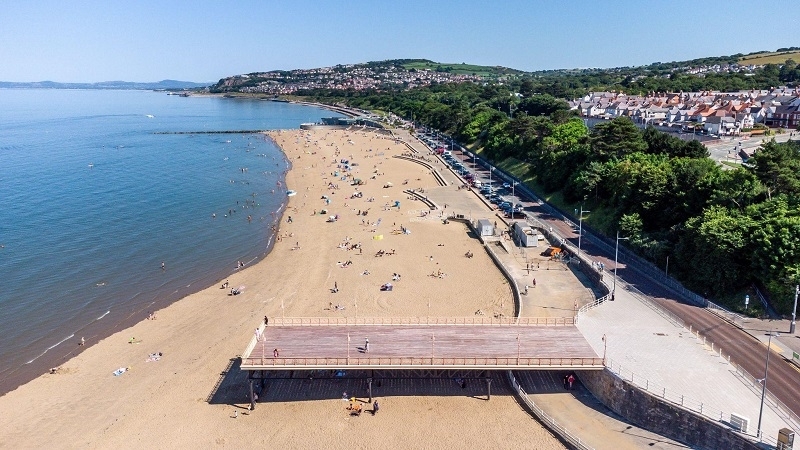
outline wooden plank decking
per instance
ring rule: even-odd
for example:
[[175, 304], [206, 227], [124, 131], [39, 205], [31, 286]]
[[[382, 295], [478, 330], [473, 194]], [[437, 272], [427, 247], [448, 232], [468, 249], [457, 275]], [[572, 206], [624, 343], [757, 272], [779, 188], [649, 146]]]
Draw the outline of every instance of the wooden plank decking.
[[[262, 337], [258, 342], [254, 337], [242, 357], [241, 369], [246, 370], [272, 370], [356, 368], [365, 369], [563, 369], [602, 369], [602, 361], [574, 325], [561, 323], [548, 326], [540, 325], [455, 324], [427, 325], [408, 324], [402, 325], [335, 325], [313, 324], [262, 327]], [[369, 353], [364, 350], [366, 339], [369, 339]], [[278, 349], [278, 358], [273, 355], [274, 349]]]

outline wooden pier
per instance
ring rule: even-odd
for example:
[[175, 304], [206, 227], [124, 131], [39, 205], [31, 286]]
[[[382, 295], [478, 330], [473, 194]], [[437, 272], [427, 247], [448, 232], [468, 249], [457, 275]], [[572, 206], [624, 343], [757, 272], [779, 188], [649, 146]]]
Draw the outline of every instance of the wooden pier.
[[603, 363], [575, 326], [571, 318], [523, 319], [519, 323], [511, 320], [459, 318], [437, 319], [374, 319], [364, 318], [356, 320], [293, 319], [273, 319], [269, 326], [261, 326], [242, 356], [241, 369], [248, 370], [384, 369], [464, 369], [507, 370], [602, 369]]
[[368, 399], [372, 400], [372, 383], [375, 376], [386, 377], [399, 372], [414, 372], [435, 377], [447, 374], [474, 372], [486, 382], [488, 399], [491, 395], [491, 379], [487, 371], [503, 370], [601, 370], [605, 365], [575, 326], [573, 318], [543, 318], [500, 319], [480, 318], [272, 318], [267, 326], [261, 323], [243, 354], [240, 368], [249, 373], [251, 409], [256, 405], [255, 382], [263, 389], [271, 374], [308, 370], [329, 372], [351, 370], [366, 374]]

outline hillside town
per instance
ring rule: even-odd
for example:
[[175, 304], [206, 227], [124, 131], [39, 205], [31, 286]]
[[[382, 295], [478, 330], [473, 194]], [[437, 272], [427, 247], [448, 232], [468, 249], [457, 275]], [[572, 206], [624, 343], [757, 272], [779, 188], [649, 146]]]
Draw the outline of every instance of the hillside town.
[[232, 91], [273, 95], [289, 95], [300, 91], [321, 89], [340, 90], [359, 90], [389, 88], [411, 89], [430, 85], [436, 83], [456, 83], [468, 81], [483, 81], [482, 77], [476, 75], [458, 74], [427, 69], [407, 69], [401, 66], [391, 65], [357, 64], [359, 65], [339, 65], [331, 67], [285, 71], [273, 71], [238, 75], [221, 80], [214, 88], [219, 92]]
[[625, 115], [638, 124], [674, 128], [678, 130], [703, 133], [714, 136], [733, 136], [759, 128], [762, 123], [765, 127], [795, 129], [800, 123], [800, 88], [790, 88], [783, 87], [770, 90], [755, 90], [736, 92], [707, 92], [651, 93], [645, 96], [629, 95], [618, 92], [592, 92], [581, 98], [569, 102], [572, 109], [578, 110], [582, 118], [611, 119]]

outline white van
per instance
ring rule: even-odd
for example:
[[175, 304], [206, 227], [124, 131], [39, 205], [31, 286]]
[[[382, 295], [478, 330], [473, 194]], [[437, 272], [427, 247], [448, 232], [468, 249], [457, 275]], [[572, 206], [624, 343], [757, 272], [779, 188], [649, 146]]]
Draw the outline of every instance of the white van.
[[450, 156], [452, 155], [451, 151], [450, 151], [447, 150], [442, 153], [442, 156], [447, 157], [445, 156]]
[[476, 179], [472, 181], [472, 183], [474, 187], [479, 188], [482, 186], [482, 182], [480, 180]]

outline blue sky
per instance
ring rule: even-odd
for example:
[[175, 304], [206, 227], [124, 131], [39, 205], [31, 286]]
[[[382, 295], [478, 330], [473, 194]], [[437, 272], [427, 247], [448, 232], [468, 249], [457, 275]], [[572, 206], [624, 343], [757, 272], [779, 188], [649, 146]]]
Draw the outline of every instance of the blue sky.
[[796, 26], [800, 3], [792, 1], [694, 0], [654, 1], [647, 0], [457, 1], [440, 0], [372, 1], [353, 0], [297, 1], [129, 1], [8, 1], [0, 9], [0, 81], [28, 81], [91, 82], [117, 80], [150, 81], [169, 79], [205, 82], [236, 74], [277, 69], [308, 68], [398, 58], [425, 58], [441, 62], [498, 65], [524, 70], [635, 65], [800, 46], [800, 27]]

